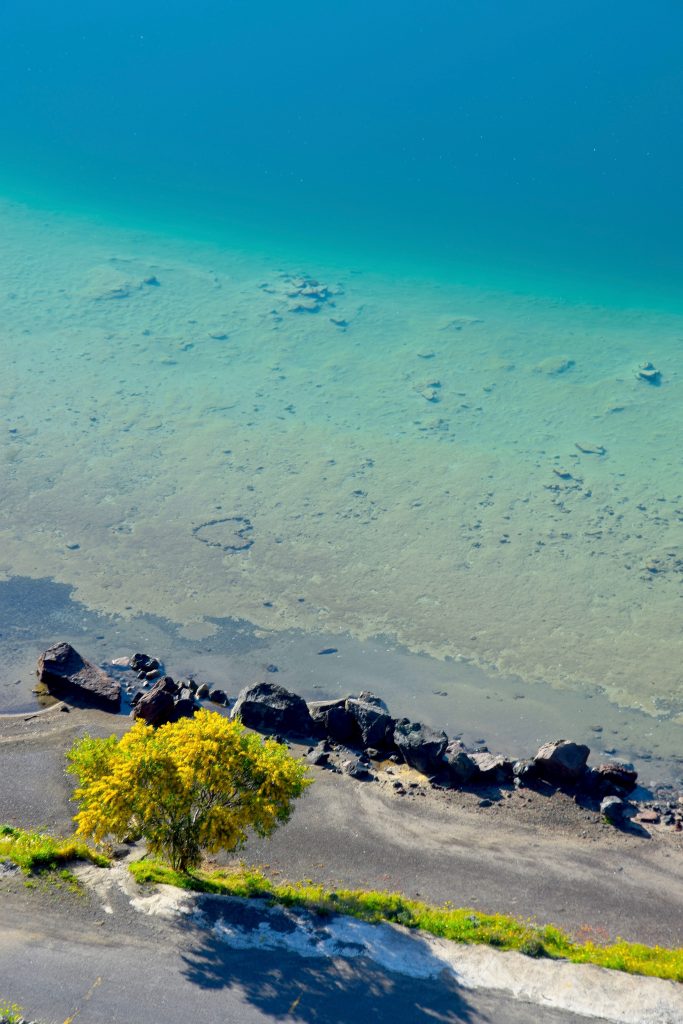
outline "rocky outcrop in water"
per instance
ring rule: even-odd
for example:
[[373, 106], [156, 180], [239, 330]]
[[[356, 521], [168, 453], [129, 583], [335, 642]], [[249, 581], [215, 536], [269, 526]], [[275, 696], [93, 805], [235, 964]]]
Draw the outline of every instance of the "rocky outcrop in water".
[[37, 672], [40, 682], [46, 686], [51, 694], [62, 699], [74, 698], [87, 705], [113, 712], [119, 711], [121, 700], [121, 685], [101, 669], [83, 657], [67, 642], [61, 642], [52, 646], [41, 655], [38, 661]]

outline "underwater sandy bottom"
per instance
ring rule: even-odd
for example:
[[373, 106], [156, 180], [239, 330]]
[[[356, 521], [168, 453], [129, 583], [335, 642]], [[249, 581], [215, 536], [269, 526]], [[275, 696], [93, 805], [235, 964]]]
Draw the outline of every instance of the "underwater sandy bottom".
[[[156, 615], [177, 624], [187, 640], [209, 639], [226, 616], [249, 621], [264, 635], [287, 630], [391, 639], [413, 651], [459, 659], [581, 695], [597, 687], [614, 703], [683, 722], [681, 586], [683, 582], [683, 495], [681, 441], [683, 318], [658, 312], [579, 306], [560, 300], [392, 278], [344, 267], [305, 265], [88, 223], [0, 202], [0, 579], [48, 577], [71, 586], [76, 599], [95, 611], [121, 616]], [[637, 379], [638, 365], [649, 360], [663, 373], [661, 387]]]

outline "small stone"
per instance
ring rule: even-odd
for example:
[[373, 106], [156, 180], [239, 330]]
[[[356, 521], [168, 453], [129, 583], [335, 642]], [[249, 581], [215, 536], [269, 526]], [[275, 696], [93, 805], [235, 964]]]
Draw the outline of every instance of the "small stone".
[[644, 824], [658, 824], [660, 821], [660, 814], [655, 810], [643, 810], [636, 815], [634, 820], [639, 823]]
[[221, 689], [217, 688], [210, 691], [208, 696], [210, 701], [219, 705], [224, 706], [227, 704], [228, 700], [226, 693]]
[[210, 688], [207, 683], [202, 683], [204, 684], [199, 685], [196, 691], [196, 697], [201, 700], [209, 698], [210, 694]]
[[625, 805], [623, 800], [616, 796], [607, 796], [601, 801], [600, 808], [600, 812], [611, 822], [619, 822], [623, 820]]

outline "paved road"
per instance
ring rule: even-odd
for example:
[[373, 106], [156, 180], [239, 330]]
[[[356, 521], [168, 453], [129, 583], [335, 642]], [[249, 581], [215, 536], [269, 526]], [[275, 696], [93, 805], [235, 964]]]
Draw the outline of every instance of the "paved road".
[[[496, 993], [462, 990], [451, 977], [415, 978], [383, 968], [370, 958], [306, 957], [285, 950], [238, 948], [215, 938], [210, 929], [144, 916], [118, 904], [111, 915], [105, 915], [84, 896], [55, 900], [45, 893], [20, 893], [16, 888], [0, 901], [0, 993], [20, 1003], [29, 1014], [51, 1023], [61, 1022], [78, 1010], [78, 1024], [213, 1024], [264, 1024], [275, 1020], [289, 1024], [402, 1024], [586, 1024], [586, 1018], [521, 1003]], [[258, 943], [259, 911], [249, 909], [249, 921], [242, 916], [235, 923]]]

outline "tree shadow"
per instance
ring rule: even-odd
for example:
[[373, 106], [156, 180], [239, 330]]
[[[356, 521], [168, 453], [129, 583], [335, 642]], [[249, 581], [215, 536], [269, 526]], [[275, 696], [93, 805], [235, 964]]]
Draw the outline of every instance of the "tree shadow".
[[453, 975], [419, 934], [397, 933], [348, 918], [325, 917], [305, 911], [271, 907], [261, 901], [247, 901], [221, 897], [201, 897], [201, 921], [192, 928], [188, 945], [187, 921], [182, 923], [186, 948], [182, 955], [184, 978], [203, 989], [236, 989], [248, 1003], [271, 1017], [309, 1024], [347, 1024], [409, 1021], [413, 1024], [477, 1024], [491, 1019], [473, 1008]]

